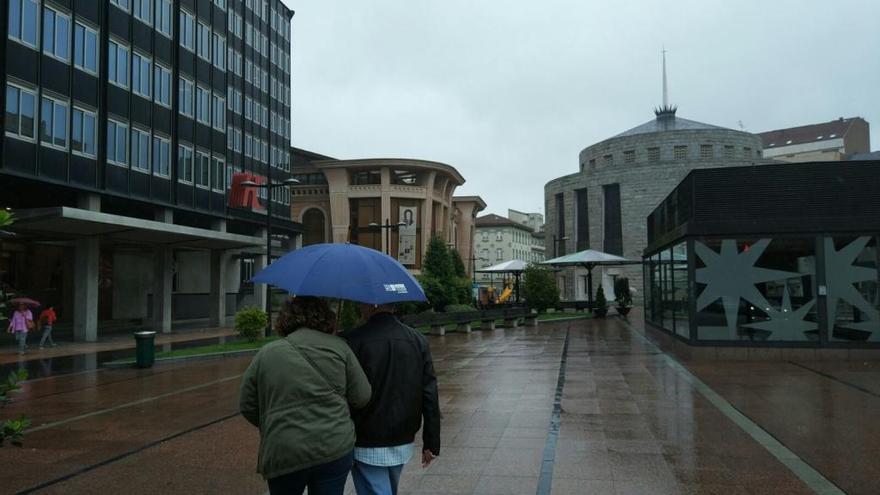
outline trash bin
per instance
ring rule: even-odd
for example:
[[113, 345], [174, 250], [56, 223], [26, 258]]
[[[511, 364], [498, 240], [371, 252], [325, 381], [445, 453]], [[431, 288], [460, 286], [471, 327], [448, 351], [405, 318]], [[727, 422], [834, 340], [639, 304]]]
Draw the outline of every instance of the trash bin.
[[149, 368], [154, 364], [155, 354], [155, 348], [154, 341], [156, 332], [152, 331], [142, 331], [140, 332], [135, 332], [134, 334], [136, 341], [136, 366], [140, 368]]

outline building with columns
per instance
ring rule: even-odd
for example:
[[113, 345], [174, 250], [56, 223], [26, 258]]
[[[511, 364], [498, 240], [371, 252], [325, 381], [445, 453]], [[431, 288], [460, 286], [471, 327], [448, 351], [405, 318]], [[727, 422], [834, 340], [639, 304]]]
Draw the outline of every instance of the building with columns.
[[460, 253], [463, 259], [471, 257], [475, 215], [486, 206], [482, 199], [472, 196], [454, 197], [455, 191], [465, 180], [454, 167], [434, 161], [394, 158], [340, 160], [293, 147], [291, 154], [294, 177], [301, 182], [293, 187], [292, 218], [303, 225], [303, 245], [322, 242], [353, 243], [386, 252], [415, 273], [420, 273], [423, 255], [432, 237], [439, 237]]
[[273, 212], [271, 238], [279, 255], [296, 246], [301, 226], [290, 217], [290, 191], [282, 187], [259, 189], [242, 204], [231, 204], [229, 190], [234, 172], [245, 172], [257, 182], [278, 184], [290, 176], [290, 23], [293, 12], [279, 0], [256, 2], [157, 0], [151, 2], [10, 0], [0, 20], [0, 65], [3, 75], [4, 136], [0, 143], [0, 207], [11, 208], [18, 220], [8, 229], [16, 235], [0, 239], [0, 284], [4, 292], [31, 297], [56, 307], [59, 319], [56, 329], [63, 335], [72, 329], [76, 340], [92, 341], [113, 328], [150, 328], [167, 333], [177, 321], [221, 326], [237, 308], [247, 304], [263, 305], [266, 287], [249, 284], [250, 276], [266, 263], [266, 210]]

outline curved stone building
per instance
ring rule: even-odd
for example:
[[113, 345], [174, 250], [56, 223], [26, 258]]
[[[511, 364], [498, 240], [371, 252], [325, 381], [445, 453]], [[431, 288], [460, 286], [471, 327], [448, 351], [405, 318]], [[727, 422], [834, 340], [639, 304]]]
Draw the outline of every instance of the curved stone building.
[[[455, 189], [464, 183], [464, 179], [454, 167], [443, 163], [423, 160], [392, 158], [341, 160], [294, 148], [291, 154], [294, 177], [301, 182], [293, 188], [292, 217], [303, 224], [302, 245], [324, 242], [349, 242], [386, 252], [416, 273], [420, 272], [423, 255], [432, 237], [439, 237], [458, 251], [464, 261], [472, 257], [475, 215], [487, 205], [477, 196], [453, 197]], [[385, 229], [379, 225], [391, 225]]]
[[[586, 249], [593, 249], [640, 260], [647, 243], [646, 218], [657, 205], [661, 203], [691, 169], [756, 165], [766, 163], [762, 156], [762, 141], [757, 135], [676, 117], [676, 107], [666, 107], [655, 111], [655, 119], [585, 148], [579, 154], [579, 172], [552, 180], [545, 185], [546, 221], [546, 259]], [[594, 270], [594, 285], [601, 279], [607, 296], [613, 299], [613, 279], [617, 276], [628, 276], [637, 300], [641, 300], [642, 276], [639, 266], [622, 266]], [[586, 270], [567, 269], [558, 273], [563, 300], [587, 300]]]

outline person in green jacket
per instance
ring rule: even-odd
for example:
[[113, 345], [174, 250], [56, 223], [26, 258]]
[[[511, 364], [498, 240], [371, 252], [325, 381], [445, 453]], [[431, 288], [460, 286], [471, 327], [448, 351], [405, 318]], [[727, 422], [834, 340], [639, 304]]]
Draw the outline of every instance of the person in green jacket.
[[357, 359], [345, 341], [334, 335], [335, 317], [325, 300], [312, 297], [298, 297], [288, 300], [276, 324], [276, 330], [283, 338], [265, 345], [257, 354], [243, 376], [240, 392], [240, 410], [243, 416], [261, 431], [257, 470], [268, 482], [270, 494], [302, 494], [307, 486], [310, 495], [342, 495], [353, 461], [355, 430], [349, 411], [366, 406], [371, 398], [371, 387]]

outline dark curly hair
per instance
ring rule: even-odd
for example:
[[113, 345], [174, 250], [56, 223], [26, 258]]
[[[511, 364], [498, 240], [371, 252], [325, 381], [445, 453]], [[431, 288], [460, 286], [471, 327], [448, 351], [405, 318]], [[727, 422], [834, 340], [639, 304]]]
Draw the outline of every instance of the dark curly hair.
[[283, 338], [301, 328], [308, 328], [327, 333], [334, 333], [336, 317], [325, 300], [316, 297], [306, 296], [288, 298], [277, 320], [275, 329]]

